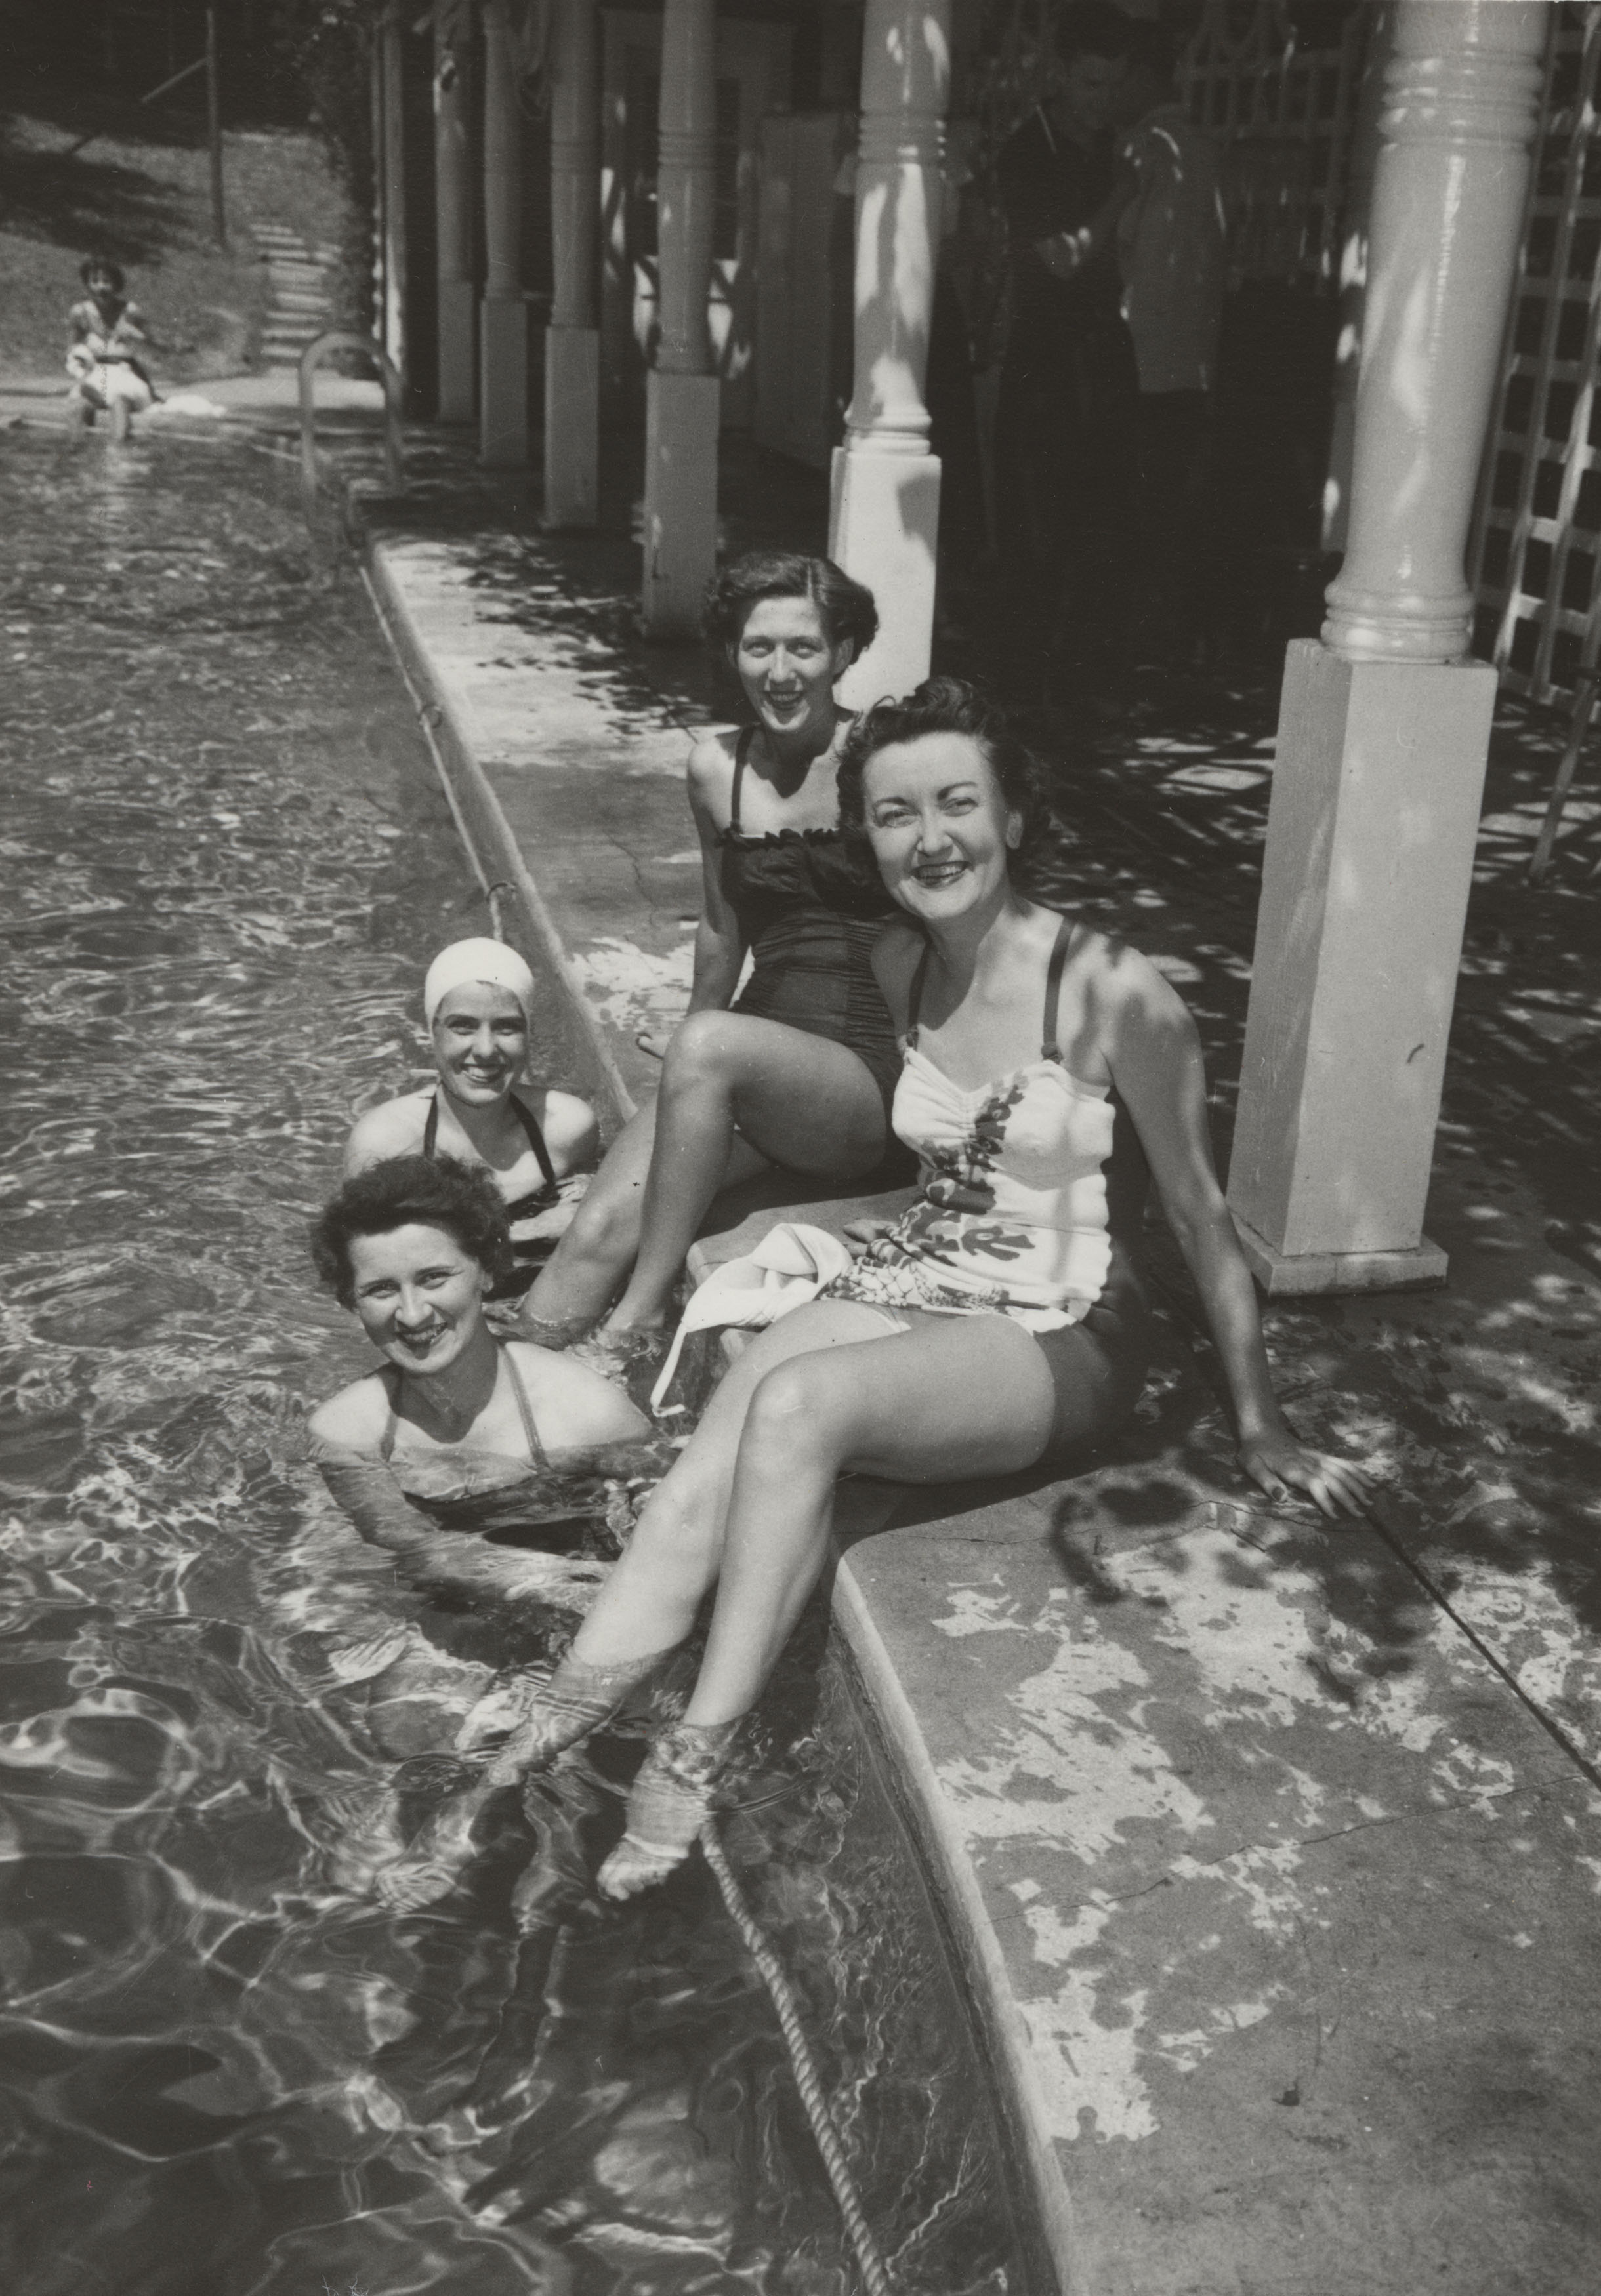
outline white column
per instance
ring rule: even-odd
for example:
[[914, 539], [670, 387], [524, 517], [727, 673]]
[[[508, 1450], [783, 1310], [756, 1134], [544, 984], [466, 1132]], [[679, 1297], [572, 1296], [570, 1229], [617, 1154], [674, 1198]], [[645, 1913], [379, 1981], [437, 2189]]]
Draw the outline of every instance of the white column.
[[1472, 601], [1463, 574], [1464, 547], [1517, 257], [1548, 11], [1545, 0], [1399, 0], [1375, 170], [1347, 554], [1321, 642], [1293, 641], [1286, 664], [1229, 1197], [1252, 1268], [1271, 1292], [1377, 1289], [1442, 1279], [1446, 1257], [1422, 1232], [1496, 685], [1493, 669], [1466, 659]]
[[521, 277], [522, 122], [510, 0], [484, 0], [484, 188], [487, 275], [480, 312], [480, 458], [490, 467], [521, 467], [528, 462], [528, 319]]
[[406, 203], [403, 78], [400, 14], [392, 0], [379, 27], [378, 55], [379, 87], [382, 122], [381, 212], [382, 216], [383, 300], [379, 321], [382, 342], [401, 378], [403, 389], [408, 380], [407, 338], [407, 242]]
[[597, 291], [599, 220], [599, 24], [596, 0], [555, 0], [551, 135], [554, 295], [551, 323], [546, 333], [544, 523], [553, 529], [587, 529], [597, 524], [599, 512], [599, 342]]
[[649, 635], [691, 636], [698, 627], [702, 592], [715, 568], [720, 387], [707, 321], [713, 238], [715, 92], [715, 0], [665, 0], [661, 80], [658, 221], [660, 335], [655, 363], [648, 376], [644, 542], [643, 619]]
[[1326, 552], [1343, 554], [1349, 537], [1351, 480], [1368, 258], [1373, 181], [1379, 144], [1379, 120], [1384, 108], [1385, 77], [1392, 54], [1396, 7], [1391, 4], [1370, 8], [1367, 49], [1352, 131], [1339, 252], [1338, 332], [1335, 353], [1329, 459], [1323, 501], [1322, 543]]
[[476, 290], [473, 276], [473, 162], [472, 121], [472, 0], [443, 0], [435, 19], [434, 113], [438, 298], [438, 414], [441, 422], [471, 423], [476, 411]]
[[940, 229], [943, 121], [949, 89], [950, 0], [867, 0], [864, 34], [858, 152], [855, 192], [855, 384], [842, 446], [833, 454], [829, 554], [875, 594], [881, 634], [842, 684], [842, 698], [854, 705], [908, 690], [928, 675], [933, 624], [940, 464], [929, 449], [930, 419], [924, 398]]

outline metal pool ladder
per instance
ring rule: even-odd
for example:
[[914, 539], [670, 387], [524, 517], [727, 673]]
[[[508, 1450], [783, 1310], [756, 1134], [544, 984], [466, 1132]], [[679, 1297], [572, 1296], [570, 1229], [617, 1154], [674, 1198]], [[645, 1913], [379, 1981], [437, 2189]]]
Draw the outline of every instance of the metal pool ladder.
[[316, 488], [315, 375], [316, 368], [332, 353], [341, 350], [357, 352], [380, 369], [385, 401], [384, 455], [386, 484], [392, 494], [402, 491], [405, 482], [401, 442], [401, 386], [398, 372], [389, 356], [376, 340], [350, 330], [331, 330], [317, 336], [303, 351], [298, 365], [301, 480], [308, 502], [316, 496]]

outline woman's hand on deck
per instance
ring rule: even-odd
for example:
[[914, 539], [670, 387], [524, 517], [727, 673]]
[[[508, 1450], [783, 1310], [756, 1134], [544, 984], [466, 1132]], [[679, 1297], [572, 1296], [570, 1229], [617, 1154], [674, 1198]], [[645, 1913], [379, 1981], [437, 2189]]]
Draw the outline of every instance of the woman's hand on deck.
[[862, 1259], [873, 1244], [892, 1232], [896, 1223], [889, 1218], [868, 1218], [847, 1223], [843, 1231], [845, 1241], [854, 1260]]
[[641, 1031], [636, 1033], [635, 1040], [637, 1046], [650, 1056], [660, 1061], [664, 1060], [670, 1040], [670, 1036], [654, 1031]]
[[1343, 1513], [1361, 1517], [1368, 1512], [1372, 1494], [1368, 1476], [1348, 1461], [1318, 1452], [1298, 1441], [1286, 1428], [1241, 1440], [1237, 1452], [1243, 1469], [1271, 1499], [1284, 1499], [1293, 1488], [1308, 1493], [1323, 1513], [1334, 1519]]

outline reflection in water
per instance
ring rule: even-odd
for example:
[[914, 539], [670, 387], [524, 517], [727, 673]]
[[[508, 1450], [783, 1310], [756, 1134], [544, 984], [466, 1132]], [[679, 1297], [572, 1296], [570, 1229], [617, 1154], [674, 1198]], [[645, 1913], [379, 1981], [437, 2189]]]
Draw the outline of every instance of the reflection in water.
[[[0, 1329], [1, 1690], [5, 1820], [0, 2273], [13, 2296], [299, 2296], [322, 2289], [559, 2292], [842, 2292], [852, 2284], [844, 2246], [766, 1999], [699, 1861], [645, 1902], [603, 1910], [587, 1887], [647, 1722], [643, 1715], [485, 1818], [482, 1853], [448, 1900], [394, 1916], [343, 1887], [373, 1826], [415, 1826], [468, 1774], [453, 1738], [500, 1669], [547, 1653], [564, 1620], [548, 1606], [491, 1615], [398, 1582], [388, 1560], [356, 1539], [300, 1462], [303, 1406], [354, 1370], [357, 1349], [310, 1286], [302, 1235], [350, 1116], [422, 1064], [406, 1020], [419, 951], [482, 922], [355, 581], [314, 582], [293, 519], [259, 493], [249, 453], [10, 441], [0, 482], [11, 553], [0, 628], [7, 674], [8, 806], [0, 852], [10, 990], [1, 1010], [8, 1278]], [[977, 2070], [881, 1793], [864, 1761], [817, 1631], [773, 1708], [771, 1753], [727, 1830], [730, 1856], [799, 1985], [877, 2234], [905, 2290], [989, 2292], [1017, 2284]]]

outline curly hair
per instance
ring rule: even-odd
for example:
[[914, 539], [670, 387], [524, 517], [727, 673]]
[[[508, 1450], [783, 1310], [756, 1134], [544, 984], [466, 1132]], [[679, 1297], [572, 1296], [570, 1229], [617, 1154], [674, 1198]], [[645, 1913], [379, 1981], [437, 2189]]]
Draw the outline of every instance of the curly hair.
[[84, 258], [79, 266], [80, 282], [86, 287], [93, 275], [97, 272], [105, 274], [111, 280], [113, 292], [122, 294], [126, 280], [121, 266], [113, 260], [102, 255], [91, 254]]
[[759, 601], [771, 598], [807, 598], [814, 604], [831, 646], [849, 642], [858, 658], [877, 635], [878, 617], [873, 594], [829, 559], [776, 550], [751, 551], [713, 576], [704, 594], [702, 633], [715, 659], [727, 660], [736, 647], [750, 612]]
[[842, 744], [837, 782], [840, 822], [849, 832], [866, 833], [864, 774], [870, 758], [883, 748], [937, 734], [954, 734], [968, 737], [981, 750], [1008, 808], [1021, 816], [1022, 828], [1016, 857], [1017, 868], [1025, 869], [1052, 840], [1054, 831], [1044, 767], [1012, 728], [1002, 707], [977, 686], [955, 677], [937, 676], [927, 679], [905, 698], [882, 700], [857, 717]]
[[356, 1238], [388, 1234], [407, 1225], [429, 1226], [444, 1231], [497, 1283], [509, 1274], [513, 1258], [505, 1204], [488, 1173], [451, 1157], [429, 1158], [411, 1153], [382, 1160], [347, 1179], [324, 1207], [309, 1231], [310, 1250], [319, 1279], [345, 1308], [354, 1306], [354, 1283], [349, 1248]]

